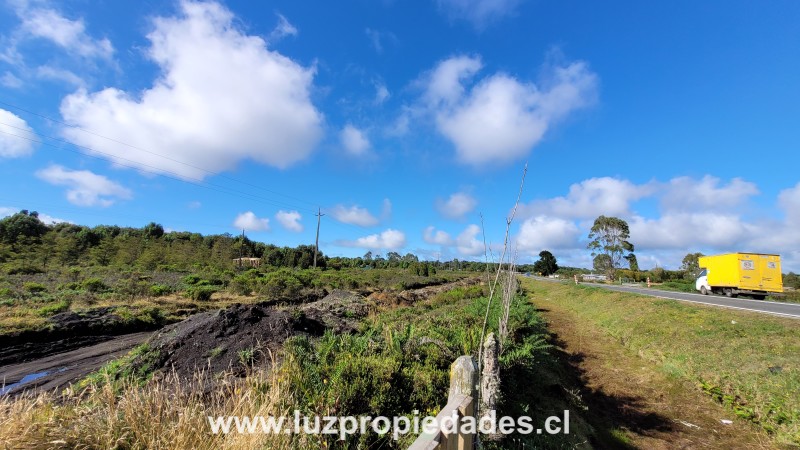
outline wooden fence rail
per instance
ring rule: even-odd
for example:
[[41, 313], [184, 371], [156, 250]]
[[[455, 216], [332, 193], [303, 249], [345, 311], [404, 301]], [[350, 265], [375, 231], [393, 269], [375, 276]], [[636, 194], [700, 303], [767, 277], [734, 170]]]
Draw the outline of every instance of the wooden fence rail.
[[462, 434], [460, 429], [463, 418], [469, 416], [474, 417], [476, 413], [477, 387], [477, 368], [475, 362], [471, 356], [461, 356], [452, 364], [450, 374], [450, 386], [447, 404], [436, 417], [436, 423], [441, 424], [447, 418], [457, 416], [455, 429], [443, 430], [439, 427], [432, 433], [422, 433], [409, 448], [409, 450], [472, 450], [475, 437], [473, 434]]

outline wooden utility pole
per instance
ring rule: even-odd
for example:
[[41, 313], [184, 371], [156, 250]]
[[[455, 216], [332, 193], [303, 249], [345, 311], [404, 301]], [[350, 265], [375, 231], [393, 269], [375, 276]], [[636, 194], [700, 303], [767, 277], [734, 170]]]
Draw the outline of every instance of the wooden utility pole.
[[317, 266], [317, 258], [318, 248], [319, 234], [321, 217], [325, 214], [321, 214], [321, 210], [319, 208], [318, 210], [317, 216], [318, 220], [315, 243], [314, 254], [313, 267], [316, 268]]

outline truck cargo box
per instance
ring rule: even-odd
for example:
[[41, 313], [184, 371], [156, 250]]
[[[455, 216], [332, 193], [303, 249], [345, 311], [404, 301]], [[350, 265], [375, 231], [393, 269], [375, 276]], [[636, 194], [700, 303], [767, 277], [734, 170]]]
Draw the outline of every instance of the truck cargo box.
[[766, 292], [783, 292], [781, 267], [779, 255], [750, 253], [732, 253], [728, 254], [699, 257], [699, 267], [705, 269], [708, 283], [713, 290], [727, 288], [743, 291]]

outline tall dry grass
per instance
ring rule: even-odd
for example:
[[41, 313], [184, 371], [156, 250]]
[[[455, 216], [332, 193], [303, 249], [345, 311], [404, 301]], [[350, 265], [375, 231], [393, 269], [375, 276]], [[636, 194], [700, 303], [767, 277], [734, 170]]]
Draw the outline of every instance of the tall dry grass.
[[294, 403], [287, 377], [280, 368], [270, 374], [259, 370], [240, 380], [228, 378], [219, 382], [215, 388], [205, 393], [200, 375], [193, 381], [180, 380], [173, 374], [141, 385], [133, 382], [108, 382], [91, 385], [79, 393], [68, 390], [59, 395], [44, 393], [29, 397], [0, 398], [0, 448], [9, 449], [220, 449], [231, 450], [265, 448], [273, 449], [320, 448], [322, 442], [315, 442], [315, 436], [271, 434], [212, 434], [207, 416], [291, 416], [289, 409]]

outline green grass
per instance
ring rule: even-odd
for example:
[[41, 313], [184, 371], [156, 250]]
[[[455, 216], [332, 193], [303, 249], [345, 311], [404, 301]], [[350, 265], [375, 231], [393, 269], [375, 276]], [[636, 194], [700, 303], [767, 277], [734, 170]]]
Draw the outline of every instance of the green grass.
[[593, 287], [525, 281], [526, 286], [534, 286], [539, 295], [558, 302], [581, 319], [598, 326], [634, 352], [657, 365], [668, 375], [691, 381], [713, 398], [728, 407], [736, 415], [757, 424], [774, 436], [779, 443], [800, 445], [800, 322], [726, 309], [695, 306], [671, 300], [656, 299], [609, 291]]

